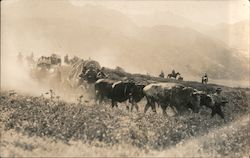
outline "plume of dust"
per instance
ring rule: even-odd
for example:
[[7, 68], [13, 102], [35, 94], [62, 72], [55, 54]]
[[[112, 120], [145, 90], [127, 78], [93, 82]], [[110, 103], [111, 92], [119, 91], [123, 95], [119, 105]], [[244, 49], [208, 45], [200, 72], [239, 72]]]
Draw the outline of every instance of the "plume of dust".
[[128, 59], [124, 59], [119, 55], [121, 54], [117, 54], [116, 51], [106, 47], [103, 47], [98, 50], [94, 52], [91, 53], [91, 58], [92, 58], [97, 61], [101, 64], [101, 66], [110, 68], [114, 69], [119, 66], [120, 67], [122, 67], [126, 72], [133, 73], [141, 73], [145, 74], [148, 72], [143, 68], [139, 68], [135, 66], [129, 61], [126, 60]]
[[25, 56], [23, 56], [22, 64], [18, 63], [17, 60], [17, 54], [2, 54], [1, 59], [1, 89], [4, 90], [13, 90], [21, 92], [28, 94], [37, 95], [39, 95], [49, 89], [49, 87], [42, 85], [42, 86], [38, 84], [35, 80], [31, 78], [30, 73], [30, 69], [25, 63]]

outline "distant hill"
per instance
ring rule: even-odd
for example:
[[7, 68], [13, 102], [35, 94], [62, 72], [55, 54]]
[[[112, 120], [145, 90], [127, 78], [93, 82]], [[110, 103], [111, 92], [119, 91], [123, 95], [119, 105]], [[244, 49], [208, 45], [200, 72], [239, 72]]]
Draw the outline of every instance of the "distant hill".
[[35, 1], [20, 1], [10, 4], [2, 9], [2, 33], [3, 44], [2, 48], [4, 53], [11, 52], [17, 52], [29, 53], [32, 51], [39, 54], [45, 54], [57, 52], [63, 55], [67, 53], [77, 55], [86, 58], [90, 57], [100, 61], [102, 65], [109, 67], [122, 66], [127, 72], [135, 72], [157, 74], [162, 70], [169, 73], [173, 68], [180, 72], [184, 77], [189, 76], [193, 76], [200, 77], [204, 72], [208, 73], [209, 77], [216, 79], [248, 79], [248, 60], [239, 56], [235, 55], [236, 53], [225, 44], [219, 40], [215, 40], [207, 35], [202, 34], [192, 29], [175, 27], [166, 25], [150, 27], [138, 27], [127, 17], [119, 11], [108, 9], [102, 6], [94, 6], [90, 5], [81, 7], [72, 6], [68, 1], [49, 1], [45, 3], [41, 1], [37, 0]]
[[207, 34], [224, 42], [229, 45], [229, 47], [233, 48], [239, 51], [244, 53], [245, 55], [249, 57], [249, 48], [250, 44], [249, 39], [249, 27], [250, 25], [249, 20], [245, 20], [232, 24], [223, 24], [217, 25], [210, 29], [207, 33]]

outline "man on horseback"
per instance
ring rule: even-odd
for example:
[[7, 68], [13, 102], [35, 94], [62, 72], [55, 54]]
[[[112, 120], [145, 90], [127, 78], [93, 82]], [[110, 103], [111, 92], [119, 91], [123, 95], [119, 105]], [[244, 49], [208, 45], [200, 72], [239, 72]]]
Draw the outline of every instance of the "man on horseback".
[[175, 70], [173, 68], [172, 72], [172, 76], [175, 76], [176, 74]]
[[208, 77], [206, 73], [205, 73], [203, 77], [202, 75], [202, 83], [203, 83], [207, 84], [208, 80]]
[[64, 55], [64, 63], [69, 64], [70, 63], [69, 58], [67, 53], [65, 57]]
[[173, 68], [172, 73], [168, 74], [168, 76], [166, 77], [171, 78], [173, 77], [175, 80], [179, 74], [180, 76], [180, 73], [178, 71], [177, 74]]

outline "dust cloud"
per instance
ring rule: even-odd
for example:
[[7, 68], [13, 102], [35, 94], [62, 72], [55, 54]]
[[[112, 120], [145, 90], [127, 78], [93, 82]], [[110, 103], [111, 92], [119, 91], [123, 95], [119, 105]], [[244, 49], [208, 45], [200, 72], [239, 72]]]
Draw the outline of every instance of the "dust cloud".
[[46, 92], [49, 88], [49, 87], [44, 85], [40, 85], [32, 79], [30, 75], [30, 71], [29, 67], [25, 64], [25, 61], [22, 62], [24, 63], [18, 63], [17, 58], [18, 57], [6, 54], [3, 54], [1, 58], [1, 65], [2, 63], [1, 70], [1, 89], [4, 90], [11, 90], [20, 91], [29, 94], [35, 95], [39, 95], [44, 92]]

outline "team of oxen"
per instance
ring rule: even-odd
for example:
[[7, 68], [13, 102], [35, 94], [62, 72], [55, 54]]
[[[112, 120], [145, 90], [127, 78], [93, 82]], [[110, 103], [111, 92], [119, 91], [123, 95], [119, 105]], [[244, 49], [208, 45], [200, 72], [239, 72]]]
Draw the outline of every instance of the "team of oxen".
[[[72, 78], [72, 76], [78, 76], [78, 69], [81, 73], [79, 76], [90, 84], [95, 83], [96, 102], [100, 104], [105, 100], [110, 99], [112, 107], [117, 107], [119, 103], [128, 101], [131, 105], [131, 112], [135, 106], [137, 111], [139, 111], [139, 108], [137, 104], [139, 102], [145, 97], [146, 97], [147, 102], [144, 108], [144, 112], [146, 113], [150, 107], [156, 114], [156, 103], [162, 110], [165, 116], [167, 107], [172, 108], [176, 113], [180, 114], [190, 109], [195, 113], [199, 112], [201, 107], [204, 106], [212, 109], [212, 116], [217, 114], [224, 118], [224, 114], [221, 110], [220, 106], [227, 102], [224, 102], [218, 106], [212, 94], [208, 94], [205, 92], [196, 90], [195, 88], [184, 86], [183, 84], [177, 83], [161, 82], [163, 83], [138, 84], [131, 80], [124, 81], [120, 81], [114, 80], [107, 78], [107, 75], [103, 72], [104, 68], [101, 69], [100, 64], [96, 61], [90, 59], [88, 60], [82, 60], [79, 58], [75, 57], [72, 59], [74, 62], [69, 78]], [[61, 67], [61, 61], [60, 57], [55, 54], [52, 54], [51, 57], [43, 57], [39, 58], [37, 63], [37, 67], [44, 67], [48, 69], [51, 65], [55, 65], [59, 64]], [[66, 57], [65, 63], [71, 63], [67, 55]], [[172, 74], [178, 75], [180, 73], [175, 73], [173, 69]], [[29, 57], [33, 60], [33, 54]], [[19, 54], [19, 59], [21, 58], [21, 54]], [[129, 109], [128, 103], [126, 108]], [[204, 77], [208, 78], [207, 77], [206, 73]]]
[[[204, 106], [212, 109], [212, 116], [217, 113], [219, 115], [224, 119], [224, 115], [220, 108], [213, 108], [215, 103], [213, 100], [213, 95], [207, 93], [202, 91], [199, 91], [194, 88], [185, 86], [179, 83], [168, 83], [164, 82], [160, 83], [153, 83], [145, 85], [139, 84], [134, 83], [136, 82], [128, 81], [117, 81], [109, 79], [100, 79], [95, 82], [96, 102], [100, 104], [106, 99], [111, 100], [111, 107], [119, 106], [116, 104], [127, 101], [131, 104], [131, 112], [135, 106], [137, 112], [139, 109], [137, 103], [141, 101], [145, 96], [147, 101], [147, 102], [144, 108], [144, 113], [146, 113], [150, 107], [155, 114], [157, 105], [162, 109], [164, 115], [167, 115], [166, 111], [167, 107], [172, 108], [176, 114], [181, 114], [189, 109], [191, 109], [194, 113], [198, 113], [203, 105]], [[129, 109], [128, 103], [126, 108]]]

